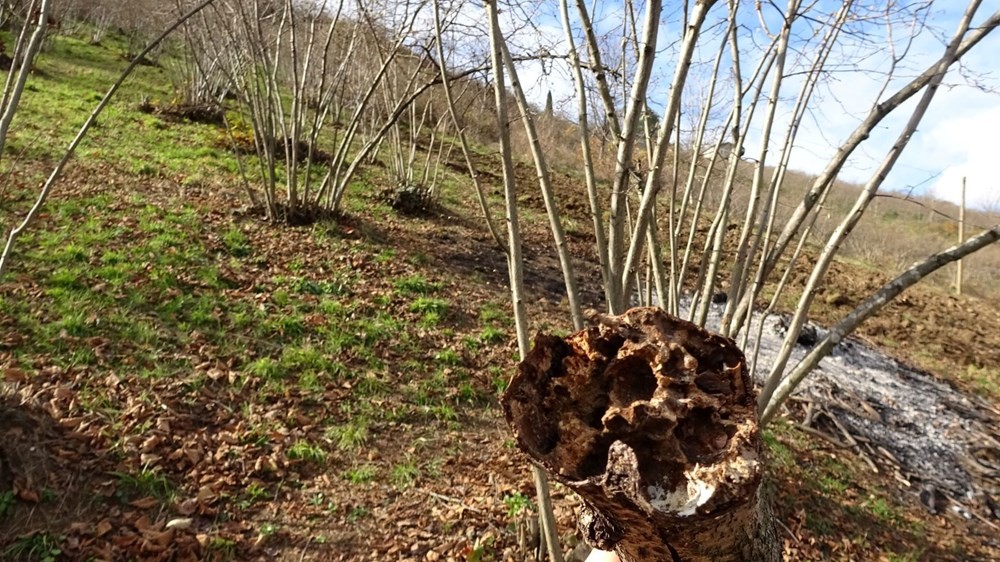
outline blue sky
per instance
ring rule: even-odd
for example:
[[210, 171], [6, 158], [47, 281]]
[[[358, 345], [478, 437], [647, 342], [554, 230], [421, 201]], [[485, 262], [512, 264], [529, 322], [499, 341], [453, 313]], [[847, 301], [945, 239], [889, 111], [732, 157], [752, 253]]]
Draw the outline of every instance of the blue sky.
[[[1000, 208], [1000, 175], [995, 170], [1000, 154], [1000, 33], [995, 31], [967, 55], [960, 68], [950, 72], [915, 135], [883, 186], [884, 191], [933, 195], [941, 199], [957, 202], [962, 177], [966, 175], [969, 206]], [[834, 74], [824, 85], [800, 131], [790, 166], [808, 173], [818, 172], [868, 111], [882, 85], [889, 59], [888, 36], [884, 26], [868, 24], [863, 28], [872, 35], [864, 42], [847, 40], [832, 62], [846, 67], [861, 66], [870, 72], [846, 72]], [[928, 13], [927, 26], [917, 36], [904, 63], [888, 86], [889, 93], [938, 58], [943, 50], [943, 43], [953, 32], [966, 2], [938, 1]], [[841, 179], [862, 183], [867, 181], [905, 122], [918, 95], [886, 119], [854, 155], [841, 173]], [[573, 85], [569, 74], [559, 64], [522, 66], [522, 79], [539, 105], [550, 90], [571, 114]], [[518, 30], [515, 41], [524, 51], [548, 44], [557, 53], [564, 44], [557, 3], [523, 8], [539, 31]], [[668, 2], [658, 45], [661, 55], [650, 96], [651, 105], [662, 107], [673, 68], [671, 54], [676, 45], [678, 25], [675, 3]], [[706, 81], [703, 75], [715, 52], [720, 34], [724, 32], [725, 2], [718, 3], [709, 19], [714, 23], [697, 53], [703, 64], [694, 68], [688, 90], [689, 112], [693, 114]], [[600, 2], [594, 20], [599, 31], [610, 32], [609, 44], [619, 35], [623, 11], [619, 2]], [[743, 4], [741, 22], [759, 43], [767, 41], [751, 2]], [[784, 114], [789, 113], [799, 84], [789, 79], [782, 90]], [[1000, 8], [1000, 0], [983, 1], [975, 21], [981, 21]], [[909, 28], [899, 24], [892, 29], [897, 49], [902, 49]], [[760, 144], [759, 133], [751, 126], [746, 155], [752, 155]], [[777, 28], [776, 12], [765, 12], [764, 19], [774, 32]], [[754, 67], [753, 53], [748, 52], [743, 64], [744, 75]], [[840, 2], [821, 0], [819, 7], [833, 10]], [[719, 95], [731, 98], [731, 86], [723, 85]], [[779, 118], [774, 135], [784, 134], [784, 125]], [[805, 38], [799, 36], [792, 45], [805, 45]], [[874, 8], [885, 3], [869, 2]]]

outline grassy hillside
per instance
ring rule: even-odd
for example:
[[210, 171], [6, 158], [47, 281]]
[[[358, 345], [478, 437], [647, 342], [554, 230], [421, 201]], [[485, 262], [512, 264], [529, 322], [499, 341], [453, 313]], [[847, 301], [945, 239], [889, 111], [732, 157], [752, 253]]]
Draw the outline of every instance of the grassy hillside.
[[[219, 127], [169, 119], [137, 111], [142, 97], [168, 101], [172, 91], [167, 68], [144, 67], [123, 91], [59, 184], [39, 223], [20, 242], [17, 259], [0, 286], [0, 516], [0, 560], [524, 560], [526, 548], [518, 542], [532, 509], [530, 473], [504, 426], [497, 401], [517, 357], [506, 287], [505, 261], [486, 232], [456, 156], [435, 214], [420, 218], [397, 216], [376, 194], [387, 178], [379, 165], [365, 170], [349, 195], [347, 216], [298, 228], [272, 224], [245, 210], [235, 160]], [[984, 538], [993, 532], [981, 522], [928, 514], [894, 480], [789, 423], [780, 422], [766, 436], [789, 560], [987, 560], [1000, 555]], [[14, 169], [0, 211], [5, 226], [31, 202], [38, 180], [124, 64], [112, 39], [98, 47], [60, 36], [37, 63], [4, 165]], [[995, 396], [1000, 373], [1000, 321], [994, 300], [949, 297], [934, 289], [920, 289], [868, 324], [864, 335], [948, 379]], [[533, 329], [569, 330], [557, 267], [538, 195], [524, 195], [528, 289]], [[880, 267], [842, 262], [832, 271], [818, 318], [831, 320], [886, 277]], [[582, 264], [591, 303], [597, 301], [587, 219], [572, 198], [566, 198], [573, 250]], [[555, 492], [560, 531], [573, 544], [577, 501], [557, 485]], [[498, 192], [498, 165], [482, 155], [490, 190]], [[566, 170], [554, 175], [563, 194], [579, 187]], [[518, 168], [527, 185], [533, 171]]]

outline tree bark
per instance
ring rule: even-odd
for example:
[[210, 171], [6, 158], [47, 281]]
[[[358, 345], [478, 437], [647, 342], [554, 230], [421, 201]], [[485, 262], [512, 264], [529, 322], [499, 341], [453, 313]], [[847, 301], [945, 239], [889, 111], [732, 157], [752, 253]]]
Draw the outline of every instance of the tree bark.
[[592, 547], [616, 551], [622, 561], [769, 562], [781, 560], [781, 544], [775, 532], [769, 503], [760, 490], [763, 468], [753, 388], [744, 356], [732, 340], [718, 336], [654, 307], [633, 308], [619, 316], [595, 316], [592, 326], [563, 338], [539, 334], [531, 352], [525, 357], [502, 400], [507, 421], [515, 433], [519, 447], [555, 477], [582, 496], [585, 507], [579, 528]]
[[[507, 214], [508, 250], [507, 256], [510, 285], [519, 352], [519, 356], [524, 359], [528, 352], [528, 320], [524, 297], [522, 243], [520, 231], [514, 168], [510, 138], [510, 121], [508, 117], [503, 62], [502, 32], [500, 27], [496, 0], [484, 2], [490, 35], [490, 53], [500, 146], [500, 155], [503, 168], [504, 190]], [[532, 470], [538, 504], [540, 532], [551, 562], [562, 562], [563, 558], [547, 476], [539, 467], [533, 465]]]

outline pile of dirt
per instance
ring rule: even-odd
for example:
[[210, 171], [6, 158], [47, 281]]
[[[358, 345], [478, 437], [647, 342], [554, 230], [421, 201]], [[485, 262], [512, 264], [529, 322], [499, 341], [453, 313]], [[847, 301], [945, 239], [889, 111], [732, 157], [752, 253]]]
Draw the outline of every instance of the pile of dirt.
[[225, 108], [215, 103], [184, 103], [156, 105], [147, 97], [142, 99], [137, 108], [140, 112], [157, 115], [166, 120], [178, 121], [182, 120], [197, 123], [207, 124], [221, 127], [225, 125]]

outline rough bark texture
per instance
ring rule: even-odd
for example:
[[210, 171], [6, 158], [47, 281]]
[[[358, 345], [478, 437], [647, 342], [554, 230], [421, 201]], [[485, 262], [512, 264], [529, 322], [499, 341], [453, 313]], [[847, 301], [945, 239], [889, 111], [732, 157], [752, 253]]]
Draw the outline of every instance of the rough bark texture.
[[655, 308], [634, 308], [619, 316], [602, 316], [590, 327], [564, 338], [538, 334], [534, 347], [522, 363], [503, 399], [504, 412], [521, 448], [557, 478], [580, 494], [587, 508], [580, 522], [581, 531], [593, 547], [617, 551], [623, 561], [741, 561], [768, 562], [780, 560], [780, 545], [775, 534], [768, 504], [759, 491], [763, 468], [755, 399], [744, 356], [731, 339], [717, 336]]

